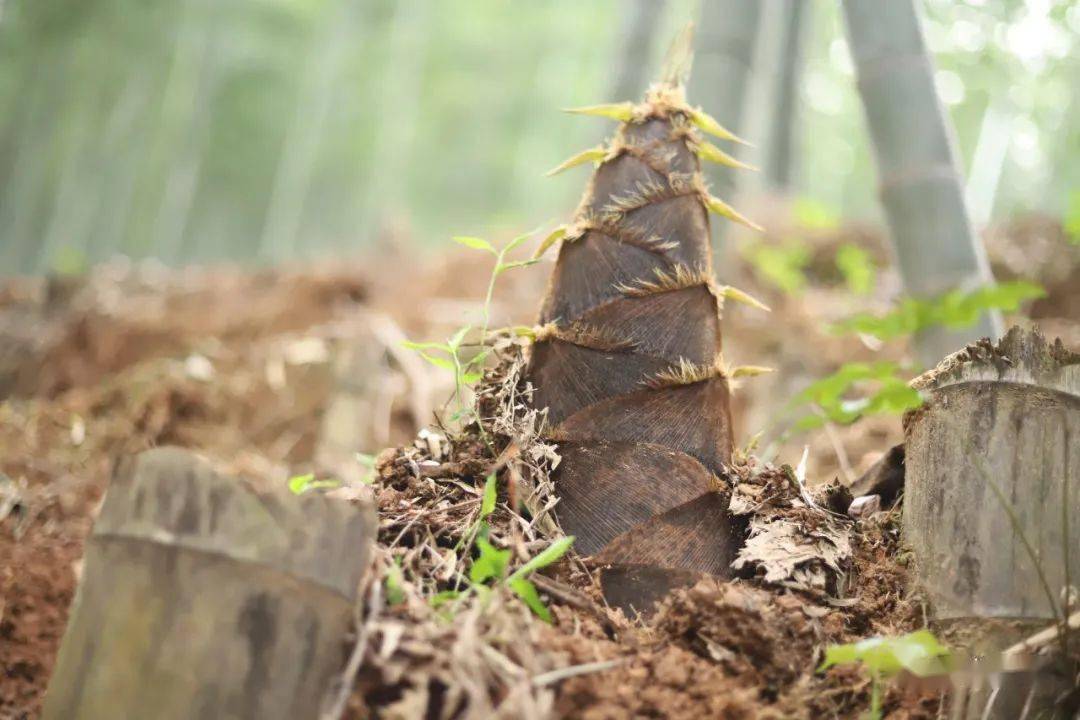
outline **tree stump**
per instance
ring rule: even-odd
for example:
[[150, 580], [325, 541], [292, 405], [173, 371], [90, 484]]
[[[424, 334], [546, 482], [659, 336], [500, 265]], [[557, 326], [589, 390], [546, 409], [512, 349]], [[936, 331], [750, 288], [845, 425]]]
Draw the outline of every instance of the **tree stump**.
[[257, 492], [243, 481], [219, 475], [204, 460], [182, 450], [167, 448], [148, 451], [119, 464], [86, 548], [84, 570], [47, 696], [44, 719], [181, 718], [314, 718], [344, 662], [345, 645], [362, 573], [367, 566], [376, 525], [373, 508], [354, 506], [315, 494], [296, 497], [285, 491]]
[[[916, 574], [931, 603], [934, 618], [947, 628], [960, 629], [978, 652], [1001, 650], [1035, 627], [1044, 626], [1060, 614], [1064, 587], [1080, 582], [1080, 430], [1080, 355], [1067, 351], [1059, 341], [1051, 346], [1038, 332], [1014, 328], [995, 346], [987, 340], [968, 346], [913, 382], [927, 397], [924, 406], [905, 417], [906, 471], [903, 520], [906, 539], [914, 551]], [[985, 717], [1020, 717], [997, 709]], [[1003, 704], [1011, 693], [996, 693]], [[1039, 562], [1034, 562], [1025, 544], [1029, 544]], [[978, 718], [986, 706], [972, 710]]]

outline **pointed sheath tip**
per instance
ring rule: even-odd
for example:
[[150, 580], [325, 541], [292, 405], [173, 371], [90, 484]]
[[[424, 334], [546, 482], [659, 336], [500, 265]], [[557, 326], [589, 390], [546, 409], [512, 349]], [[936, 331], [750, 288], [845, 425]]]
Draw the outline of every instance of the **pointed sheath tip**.
[[602, 161], [607, 155], [608, 151], [606, 147], [600, 145], [581, 152], [573, 156], [546, 173], [547, 178], [553, 176], [564, 171], [586, 163], [591, 161], [596, 162]]
[[715, 196], [708, 195], [705, 200], [705, 204], [708, 210], [733, 221], [743, 225], [758, 232], [764, 232], [764, 228], [756, 223], [747, 218], [735, 210], [729, 205]]
[[605, 117], [623, 122], [628, 122], [634, 117], [634, 103], [628, 102], [602, 104], [572, 108], [563, 108], [563, 112], [574, 114], [588, 115], [600, 117]]
[[744, 291], [729, 285], [726, 285], [719, 288], [719, 294], [723, 297], [767, 312], [771, 312], [771, 308]]

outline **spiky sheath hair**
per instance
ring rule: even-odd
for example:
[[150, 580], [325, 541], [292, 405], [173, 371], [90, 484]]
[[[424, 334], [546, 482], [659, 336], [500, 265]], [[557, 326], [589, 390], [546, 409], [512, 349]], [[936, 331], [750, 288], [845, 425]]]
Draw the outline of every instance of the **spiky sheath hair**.
[[564, 458], [554, 480], [561, 499], [556, 512], [565, 530], [577, 537], [577, 548], [603, 562], [602, 583], [609, 602], [642, 611], [672, 587], [704, 574], [727, 576], [739, 542], [716, 478], [731, 456], [733, 442], [728, 377], [721, 355], [720, 312], [727, 289], [714, 286], [710, 240], [710, 211], [753, 225], [705, 189], [699, 161], [731, 159], [702, 138], [702, 129], [725, 139], [736, 139], [705, 114], [687, 105], [680, 85], [662, 84], [651, 87], [642, 103], [596, 106], [578, 111], [622, 121], [612, 142], [572, 158], [556, 170], [590, 161], [598, 163], [572, 223], [557, 235], [563, 241], [539, 319], [544, 329], [538, 334], [529, 367], [536, 407], [547, 407], [551, 437], [559, 442]]

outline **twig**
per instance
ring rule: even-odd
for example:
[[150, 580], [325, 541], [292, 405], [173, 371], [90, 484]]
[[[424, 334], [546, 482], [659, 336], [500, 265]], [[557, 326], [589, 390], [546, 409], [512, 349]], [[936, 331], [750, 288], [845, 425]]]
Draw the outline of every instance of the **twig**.
[[857, 479], [848, 457], [847, 453], [836, 432], [833, 422], [826, 421], [823, 426], [826, 435], [832, 445], [841, 470], [845, 477], [849, 486], [853, 484]]
[[[373, 578], [368, 603], [370, 614], [367, 620], [358, 630], [357, 639], [350, 656], [345, 670], [337, 681], [337, 693], [332, 705], [320, 715], [320, 720], [339, 720], [343, 717], [349, 697], [353, 688], [367, 648], [368, 641], [382, 608], [381, 583], [377, 578]], [[356, 612], [359, 614], [359, 604]]]
[[532, 582], [536, 585], [538, 589], [567, 604], [587, 612], [600, 622], [606, 630], [614, 630], [614, 625], [598, 605], [582, 593], [571, 587], [536, 572], [531, 578]]
[[[1056, 622], [1050, 626], [1011, 646], [1002, 652], [1003, 656], [1017, 655], [1033, 652], [1055, 640], [1061, 632], [1062, 626]], [[1065, 626], [1068, 630], [1080, 629], [1080, 611], [1076, 611], [1069, 617]]]
[[621, 666], [627, 662], [623, 657], [614, 660], [581, 664], [562, 668], [535, 676], [531, 679], [535, 686], [540, 687], [556, 683], [569, 678], [587, 674], [601, 672]]

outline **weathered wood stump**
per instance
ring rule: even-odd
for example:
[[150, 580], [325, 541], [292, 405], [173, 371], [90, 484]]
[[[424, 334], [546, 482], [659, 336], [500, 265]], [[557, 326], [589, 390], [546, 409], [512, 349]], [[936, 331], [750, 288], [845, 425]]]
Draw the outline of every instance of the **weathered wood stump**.
[[311, 494], [296, 498], [287, 491], [257, 492], [241, 480], [222, 476], [194, 454], [170, 448], [152, 450], [120, 463], [86, 548], [82, 579], [47, 694], [44, 719], [181, 718], [316, 718], [325, 694], [340, 671], [359, 582], [367, 564], [376, 525], [373, 510]]
[[[934, 618], [946, 628], [961, 629], [976, 652], [995, 652], [1018, 640], [1018, 636], [1061, 616], [1063, 588], [1080, 580], [1080, 400], [1080, 355], [1067, 351], [1059, 342], [1051, 345], [1037, 332], [1013, 328], [996, 346], [985, 340], [953, 355], [912, 383], [926, 395], [926, 404], [905, 418], [906, 470], [903, 519], [906, 539], [914, 551], [916, 574], [931, 603]], [[1006, 709], [973, 707], [971, 717], [1019, 717]], [[999, 702], [1026, 702], [1023, 693], [996, 693]]]

